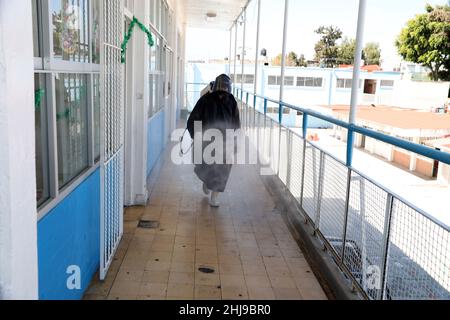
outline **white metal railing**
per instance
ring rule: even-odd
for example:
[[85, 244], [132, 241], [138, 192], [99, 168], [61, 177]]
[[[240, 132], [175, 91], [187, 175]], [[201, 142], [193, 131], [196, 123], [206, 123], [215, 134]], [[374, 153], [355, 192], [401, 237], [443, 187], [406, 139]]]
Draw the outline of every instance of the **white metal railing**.
[[265, 112], [258, 111], [256, 107], [256, 99], [261, 97], [254, 96], [254, 104], [250, 107], [249, 98], [243, 99], [242, 93], [236, 95], [240, 97], [241, 118], [249, 139], [257, 149], [262, 163], [270, 168], [274, 175], [278, 177], [297, 201], [306, 220], [311, 225], [342, 271], [352, 282], [355, 288], [367, 299], [450, 299], [450, 229], [446, 226], [402, 198], [321, 148], [283, 125]]

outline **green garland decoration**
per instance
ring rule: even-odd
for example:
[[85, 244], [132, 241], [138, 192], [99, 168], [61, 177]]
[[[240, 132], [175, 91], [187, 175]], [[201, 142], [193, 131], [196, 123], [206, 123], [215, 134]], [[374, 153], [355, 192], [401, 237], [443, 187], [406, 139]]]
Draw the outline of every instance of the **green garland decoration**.
[[126, 33], [123, 41], [121, 45], [121, 62], [122, 64], [126, 62], [126, 52], [128, 43], [133, 33], [133, 30], [136, 25], [147, 35], [148, 43], [150, 47], [154, 46], [154, 41], [151, 33], [144, 24], [143, 24], [135, 17], [134, 16], [132, 20], [128, 29]]
[[45, 90], [43, 89], [39, 89], [35, 91], [35, 106], [36, 110], [40, 110], [42, 99], [43, 98], [45, 94]]

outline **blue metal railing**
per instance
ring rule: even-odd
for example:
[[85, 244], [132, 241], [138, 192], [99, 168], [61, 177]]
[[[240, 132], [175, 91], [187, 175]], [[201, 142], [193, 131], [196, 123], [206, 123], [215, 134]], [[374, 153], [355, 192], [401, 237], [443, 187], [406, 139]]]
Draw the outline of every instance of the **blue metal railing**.
[[254, 96], [254, 102], [253, 107], [256, 108], [256, 98], [261, 98], [264, 102], [264, 114], [267, 115], [267, 102], [271, 102], [276, 104], [279, 106], [278, 121], [281, 125], [283, 114], [283, 107], [303, 113], [303, 137], [306, 138], [308, 126], [308, 117], [314, 117], [328, 122], [348, 130], [347, 151], [347, 166], [352, 167], [354, 143], [354, 134], [357, 133], [411, 152], [450, 165], [450, 153], [437, 150], [426, 146], [411, 142], [379, 132], [346, 122], [330, 116], [325, 115], [316, 111], [302, 107], [295, 106], [285, 102], [261, 96], [238, 88], [234, 88], [236, 97], [240, 92], [241, 101], [243, 101], [243, 94], [246, 93], [246, 103], [248, 106], [249, 96]]
[[[235, 87], [234, 92], [236, 97], [240, 98], [243, 122], [248, 130], [248, 136], [262, 160], [261, 164], [270, 174], [278, 177], [296, 201], [306, 224], [311, 224], [314, 232], [344, 274], [350, 279], [353, 286], [365, 299], [450, 299], [450, 253], [447, 248], [450, 241], [450, 227], [356, 169], [352, 165], [354, 135], [360, 134], [450, 165], [450, 154], [410, 142], [342, 121], [306, 108], [299, 107], [273, 99], [253, 94]], [[348, 130], [346, 162], [341, 160], [307, 139], [308, 121], [312, 118], [317, 118]], [[283, 124], [283, 107], [303, 114], [303, 129], [301, 134], [291, 130]], [[278, 106], [278, 111], [268, 108], [269, 102]]]

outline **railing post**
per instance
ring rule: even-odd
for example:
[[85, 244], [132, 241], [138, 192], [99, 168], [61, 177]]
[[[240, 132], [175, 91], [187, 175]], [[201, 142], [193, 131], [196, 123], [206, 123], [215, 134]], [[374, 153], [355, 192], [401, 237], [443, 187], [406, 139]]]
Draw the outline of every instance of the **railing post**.
[[345, 208], [344, 217], [343, 230], [342, 241], [341, 260], [342, 264], [345, 264], [345, 252], [347, 236], [347, 226], [350, 207], [350, 197], [351, 187], [352, 171], [349, 167], [348, 169], [347, 178], [346, 193]]
[[300, 203], [300, 207], [303, 208], [303, 204], [304, 186], [305, 179], [306, 161], [306, 154], [307, 144], [306, 139], [307, 138], [303, 139], [303, 144], [302, 167], [301, 184]]
[[263, 156], [265, 156], [266, 148], [266, 141], [267, 120], [267, 100], [268, 99], [264, 98], [264, 135], [263, 148], [264, 146], [263, 152], [264, 152]]
[[320, 222], [321, 202], [322, 202], [323, 194], [324, 170], [325, 172], [325, 156], [323, 152], [319, 150], [320, 154], [319, 170], [318, 185], [318, 196], [316, 209], [315, 230], [319, 230]]
[[291, 170], [292, 148], [292, 134], [290, 130], [286, 130], [287, 146], [287, 167], [286, 186], [289, 191], [290, 191], [291, 177]]
[[279, 107], [279, 116], [278, 114], [279, 120], [279, 131], [278, 150], [278, 155], [277, 170], [277, 174], [279, 177], [280, 169], [281, 151], [281, 135], [282, 129], [283, 111], [283, 106], [280, 102]]
[[386, 277], [387, 269], [387, 263], [389, 251], [389, 246], [391, 227], [393, 207], [394, 197], [389, 193], [386, 204], [386, 209], [384, 229], [383, 236], [384, 234], [383, 245], [383, 250], [381, 267], [380, 282], [381, 287], [380, 288], [380, 293], [379, 300], [384, 300], [384, 295], [386, 291], [387, 281], [387, 275]]
[[303, 151], [302, 172], [301, 190], [300, 197], [300, 205], [303, 209], [303, 202], [304, 186], [306, 162], [306, 154], [307, 142], [306, 144], [307, 138], [308, 117], [307, 113], [303, 113], [302, 125], [303, 143]]
[[353, 158], [354, 144], [355, 134], [350, 126], [348, 129], [347, 142], [346, 162], [347, 167], [351, 167]]
[[306, 141], [307, 137], [308, 121], [308, 115], [305, 113], [303, 113], [303, 119], [302, 123], [303, 121], [302, 127], [303, 137]]

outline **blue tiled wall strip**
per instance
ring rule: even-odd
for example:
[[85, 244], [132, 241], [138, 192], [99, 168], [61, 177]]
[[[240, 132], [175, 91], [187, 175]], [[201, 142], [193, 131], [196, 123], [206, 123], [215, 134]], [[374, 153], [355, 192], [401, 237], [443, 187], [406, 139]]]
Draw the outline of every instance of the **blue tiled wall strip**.
[[[39, 298], [45, 300], [56, 300], [81, 299], [99, 267], [100, 223], [100, 171], [98, 169], [90, 176], [55, 208], [38, 223]], [[68, 290], [67, 281], [70, 275], [66, 273], [69, 266], [79, 266], [81, 273], [81, 290]]]
[[165, 127], [165, 111], [161, 111], [149, 120], [148, 127], [148, 147], [147, 170], [147, 175], [151, 175], [150, 174], [161, 154], [164, 148], [166, 142], [164, 137]]

